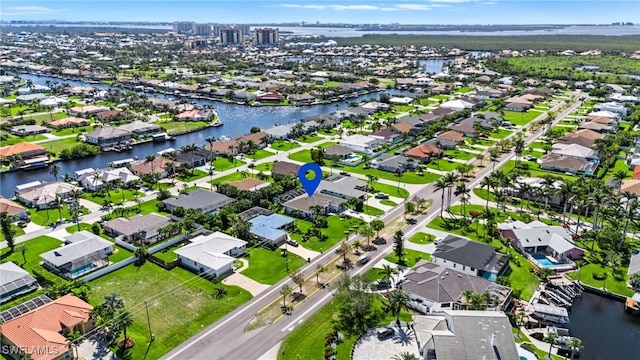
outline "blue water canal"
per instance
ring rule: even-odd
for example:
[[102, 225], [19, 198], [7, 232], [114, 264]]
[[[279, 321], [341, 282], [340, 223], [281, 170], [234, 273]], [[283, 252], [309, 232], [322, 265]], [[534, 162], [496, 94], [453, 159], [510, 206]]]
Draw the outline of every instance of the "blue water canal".
[[[57, 162], [61, 169], [61, 174], [70, 173], [86, 168], [98, 168], [105, 167], [109, 162], [134, 157], [142, 158], [169, 147], [178, 148], [185, 145], [195, 144], [200, 145], [206, 144], [206, 138], [211, 136], [218, 138], [223, 135], [231, 137], [248, 133], [253, 126], [267, 128], [280, 123], [287, 123], [300, 120], [305, 117], [328, 113], [347, 108], [350, 102], [357, 102], [370, 99], [377, 99], [380, 93], [372, 93], [336, 103], [302, 107], [269, 106], [255, 107], [202, 100], [193, 100], [200, 105], [210, 104], [215, 108], [224, 124], [220, 127], [211, 127], [200, 131], [177, 136], [175, 141], [158, 143], [150, 142], [134, 146], [132, 151], [122, 153], [112, 152], [102, 153], [95, 157], [66, 161]], [[46, 168], [27, 171], [19, 171], [0, 174], [0, 194], [5, 197], [13, 197], [16, 185], [38, 180], [54, 180]], [[91, 86], [103, 89], [108, 89], [109, 85], [97, 84], [92, 84], [80, 81], [64, 81], [57, 78], [28, 74], [20, 75], [36, 84], [43, 84], [47, 81], [58, 83], [64, 82], [73, 86]], [[388, 90], [389, 94], [406, 94], [406, 91]]]

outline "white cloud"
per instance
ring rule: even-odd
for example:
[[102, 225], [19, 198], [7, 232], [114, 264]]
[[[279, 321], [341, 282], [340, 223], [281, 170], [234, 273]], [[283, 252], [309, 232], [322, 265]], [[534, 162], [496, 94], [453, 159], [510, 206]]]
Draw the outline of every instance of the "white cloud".
[[355, 10], [358, 11], [406, 11], [408, 10], [413, 11], [425, 11], [430, 10], [434, 6], [423, 4], [408, 4], [376, 6], [374, 5], [348, 5], [330, 4], [326, 5], [316, 4], [281, 4], [277, 6], [288, 8], [308, 9], [317, 10], [324, 10], [329, 9], [339, 11]]
[[39, 15], [54, 14], [59, 12], [61, 10], [56, 9], [38, 6], [11, 6], [3, 8], [2, 12], [5, 15]]
[[489, 5], [489, 6], [493, 5], [497, 5], [499, 3], [496, 1], [484, 1], [486, 2], [481, 2], [478, 4], [483, 5]]
[[424, 11], [432, 10], [430, 5], [418, 4], [402, 4], [400, 5], [396, 5], [397, 8], [405, 10]]
[[430, 2], [437, 3], [459, 3], [470, 2], [473, 0], [429, 0]]

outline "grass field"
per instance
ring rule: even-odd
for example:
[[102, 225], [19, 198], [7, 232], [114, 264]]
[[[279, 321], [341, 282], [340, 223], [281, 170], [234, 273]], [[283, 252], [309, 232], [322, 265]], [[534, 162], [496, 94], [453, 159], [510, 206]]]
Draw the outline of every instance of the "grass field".
[[[431, 256], [430, 254], [410, 249], [404, 248], [404, 262], [403, 266], [409, 267], [413, 267], [415, 264], [421, 260], [430, 260]], [[391, 252], [390, 254], [385, 257], [385, 260], [399, 265], [399, 260], [395, 252]]]
[[[545, 175], [550, 175], [560, 179], [569, 180], [573, 180], [576, 178], [571, 175], [567, 175], [563, 173], [559, 172], [540, 169], [540, 165], [538, 163], [530, 162], [526, 161], [521, 164], [526, 164], [528, 172], [531, 177], [542, 177]], [[516, 163], [515, 160], [509, 160], [506, 164], [499, 169], [504, 173], [508, 173], [514, 169]]]
[[306, 143], [311, 143], [324, 139], [324, 137], [316, 135], [303, 135], [295, 139], [298, 141]]
[[503, 129], [499, 129], [495, 131], [490, 133], [489, 136], [492, 138], [499, 139], [503, 139], [510, 135], [512, 132], [508, 130]]
[[246, 157], [251, 159], [258, 160], [266, 158], [270, 156], [275, 155], [273, 152], [267, 150], [261, 149], [257, 149], [254, 154], [249, 154], [245, 155]]
[[[569, 274], [572, 279], [579, 280], [588, 285], [598, 288], [604, 288], [608, 291], [626, 296], [632, 296], [635, 292], [627, 287], [628, 276], [624, 275], [617, 279], [613, 276], [611, 268], [605, 266], [601, 264], [585, 264], [579, 271], [575, 271]], [[592, 276], [597, 272], [606, 274], [607, 276], [606, 280], [597, 280]]]
[[383, 205], [391, 206], [395, 206], [398, 204], [390, 200], [384, 199], [379, 202]]
[[73, 138], [69, 138], [44, 142], [38, 144], [45, 147], [47, 151], [52, 152], [58, 155], [62, 150], [66, 149], [70, 149], [83, 142], [78, 141], [75, 137], [71, 137]]
[[[135, 339], [136, 345], [130, 351], [131, 359], [157, 359], [190, 337], [250, 299], [252, 295], [247, 291], [235, 286], [217, 285], [224, 287], [228, 293], [224, 299], [216, 300], [211, 296], [214, 286], [211, 282], [179, 267], [169, 271], [163, 269], [147, 261], [141, 268], [131, 265], [90, 282], [93, 293], [91, 297], [92, 306], [98, 305], [108, 293], [116, 293], [122, 296], [126, 308], [133, 314], [134, 323], [128, 330], [128, 335]], [[150, 321], [156, 340], [148, 347], [149, 335], [144, 302], [148, 300]]]
[[[311, 154], [310, 150], [306, 149], [308, 150], [304, 150], [292, 153], [293, 154], [288, 155], [288, 158], [292, 160], [307, 163], [314, 162], [311, 158]], [[327, 161], [326, 165], [329, 165], [330, 163], [331, 162]]]
[[224, 157], [219, 157], [215, 159], [213, 163], [216, 171], [218, 172], [228, 170], [246, 164], [243, 161], [236, 159], [231, 160]]
[[366, 204], [363, 207], [363, 213], [367, 215], [374, 216], [379, 216], [384, 214], [384, 211], [382, 210]]
[[118, 189], [116, 190], [109, 190], [110, 196], [105, 193], [102, 197], [100, 194], [102, 193], [92, 192], [84, 192], [82, 196], [85, 199], [93, 202], [101, 206], [105, 200], [109, 199], [115, 206], [124, 202], [134, 200], [136, 192], [140, 198], [145, 194], [132, 189]]
[[[297, 233], [292, 233], [289, 235], [303, 246], [308, 249], [321, 252], [332, 247], [333, 245], [346, 238], [345, 231], [350, 231], [351, 234], [359, 229], [363, 222], [362, 220], [350, 217], [346, 217], [345, 220], [340, 220], [339, 216], [335, 215], [327, 217], [328, 224], [328, 228], [323, 228], [319, 230], [329, 238], [325, 241], [319, 241], [315, 236], [304, 242], [302, 234]], [[295, 224], [301, 231], [303, 233], [313, 226], [312, 223], [304, 220], [296, 219]]]
[[187, 173], [187, 176], [178, 176], [177, 179], [183, 182], [191, 182], [205, 177], [209, 175], [208, 173], [199, 169], [194, 169], [194, 170]]
[[477, 155], [472, 153], [460, 150], [445, 150], [443, 154], [451, 156], [457, 159], [464, 160], [468, 160], [472, 159]]
[[203, 121], [196, 121], [192, 122], [188, 121], [181, 122], [175, 121], [169, 122], [157, 122], [156, 124], [160, 126], [170, 135], [183, 133], [197, 130], [208, 126], [208, 123]]
[[513, 124], [516, 125], [522, 126], [527, 124], [541, 114], [540, 112], [530, 111], [524, 112], [504, 111], [504, 120], [509, 121]]
[[418, 232], [409, 238], [408, 241], [413, 242], [411, 243], [421, 244], [423, 245], [432, 243], [435, 239], [434, 235], [421, 232]]
[[24, 119], [31, 119], [36, 120], [37, 124], [41, 125], [43, 121], [44, 122], [49, 122], [58, 119], [69, 117], [69, 115], [64, 112], [50, 112], [52, 113], [48, 113], [36, 115], [30, 115], [24, 116]]
[[434, 173], [424, 172], [422, 177], [414, 172], [404, 172], [400, 178], [393, 173], [371, 168], [364, 168], [365, 163], [364, 163], [354, 167], [342, 166], [340, 169], [350, 172], [364, 175], [369, 174], [381, 179], [385, 179], [393, 181], [398, 181], [402, 183], [417, 184], [424, 184], [436, 181], [440, 176]]
[[[60, 213], [62, 214], [62, 218], [66, 220], [71, 220], [73, 216], [69, 215], [68, 206], [64, 205], [61, 208], [61, 212], [59, 212], [57, 208], [37, 210], [35, 209], [30, 209], [29, 211], [32, 222], [33, 222], [39, 225], [45, 226], [60, 220]], [[87, 208], [82, 207], [82, 214], [87, 214], [88, 212]]]
[[288, 273], [285, 264], [285, 257], [281, 256], [281, 249], [271, 250], [259, 247], [247, 250], [249, 263], [249, 267], [240, 273], [258, 282], [270, 285], [274, 284], [288, 276], [288, 274], [296, 270], [306, 263], [306, 260], [290, 252], [288, 254], [288, 265], [289, 271]]
[[376, 182], [373, 187], [375, 191], [384, 193], [390, 196], [405, 198], [405, 199], [409, 197], [409, 192], [405, 189], [401, 187], [386, 184], [378, 182]]
[[286, 151], [294, 149], [298, 147], [300, 147], [300, 145], [296, 143], [282, 140], [277, 140], [270, 145], [272, 149], [280, 151]]
[[433, 169], [441, 171], [453, 171], [461, 165], [460, 163], [451, 161], [444, 159], [435, 159], [431, 161], [430, 161], [427, 167]]
[[[0, 249], [0, 262], [12, 261], [31, 273], [31, 268], [38, 267], [42, 259], [39, 255], [62, 246], [63, 244], [60, 240], [50, 237], [44, 236], [40, 236], [17, 245], [15, 250], [11, 253], [9, 248]], [[23, 244], [26, 248], [25, 254], [26, 262], [25, 264], [21, 251], [18, 250]]]

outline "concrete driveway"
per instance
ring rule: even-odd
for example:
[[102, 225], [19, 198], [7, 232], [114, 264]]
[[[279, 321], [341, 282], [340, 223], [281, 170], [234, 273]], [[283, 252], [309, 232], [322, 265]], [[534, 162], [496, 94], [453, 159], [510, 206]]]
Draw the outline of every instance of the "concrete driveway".
[[118, 360], [119, 358], [113, 353], [110, 350], [107, 346], [102, 345], [100, 340], [101, 338], [99, 334], [93, 337], [85, 340], [80, 343], [77, 349], [79, 357], [79, 359], [92, 360]]
[[417, 358], [421, 358], [420, 355], [414, 331], [406, 328], [406, 325], [399, 328], [394, 324], [392, 328], [396, 331], [394, 335], [384, 340], [379, 340], [377, 336], [377, 331], [386, 328], [376, 328], [369, 330], [366, 334], [362, 336], [358, 343], [356, 343], [353, 355], [353, 360], [388, 360], [401, 353], [408, 352], [414, 354]]
[[262, 284], [238, 272], [234, 272], [234, 273], [227, 277], [222, 281], [225, 284], [238, 286], [250, 292], [254, 297], [258, 295], [270, 287], [269, 285]]

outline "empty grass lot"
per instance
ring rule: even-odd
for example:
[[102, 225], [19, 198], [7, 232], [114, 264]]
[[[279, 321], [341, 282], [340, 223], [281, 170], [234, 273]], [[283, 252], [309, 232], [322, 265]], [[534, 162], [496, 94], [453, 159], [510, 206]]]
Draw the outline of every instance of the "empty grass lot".
[[405, 189], [401, 187], [386, 184], [378, 182], [376, 182], [373, 187], [373, 190], [377, 192], [381, 192], [393, 197], [408, 198], [410, 193]]
[[[44, 236], [40, 236], [16, 245], [15, 249], [12, 253], [8, 247], [0, 250], [0, 262], [12, 261], [27, 271], [31, 272], [31, 268], [38, 267], [42, 259], [39, 255], [52, 250], [64, 245], [60, 240], [50, 237]], [[26, 248], [25, 254], [26, 262], [25, 264], [21, 251], [18, 250], [23, 244]]]
[[362, 213], [367, 215], [374, 216], [379, 216], [384, 214], [384, 211], [382, 210], [366, 204], [364, 204]]
[[498, 139], [503, 139], [510, 135], [512, 132], [508, 130], [503, 129], [499, 129], [495, 131], [490, 133], [489, 135], [491, 138]]
[[[63, 205], [60, 211], [56, 208], [39, 210], [31, 209], [29, 211], [32, 222], [39, 225], [45, 226], [60, 220], [60, 214], [62, 214], [62, 218], [66, 220], [71, 220], [73, 216], [69, 215], [68, 206]], [[82, 212], [81, 216], [89, 213], [88, 209], [82, 207]]]
[[[565, 174], [560, 172], [552, 171], [541, 169], [539, 164], [534, 162], [521, 162], [528, 167], [527, 171], [531, 177], [541, 177], [545, 175], [550, 175], [560, 179], [569, 180], [574, 180], [575, 178], [574, 176]], [[515, 160], [509, 160], [505, 165], [500, 168], [500, 170], [507, 174], [514, 169], [516, 163]]]
[[214, 160], [214, 163], [215, 171], [219, 172], [222, 171], [228, 170], [245, 164], [246, 163], [242, 161], [234, 158], [235, 159], [228, 159], [224, 157], [219, 157]]
[[312, 223], [304, 220], [296, 219], [295, 222], [296, 226], [300, 229], [300, 233], [291, 233], [290, 236], [304, 247], [308, 249], [321, 252], [331, 247], [340, 241], [346, 238], [345, 230], [349, 230], [352, 235], [364, 223], [362, 220], [350, 217], [345, 217], [344, 220], [340, 220], [340, 216], [335, 215], [327, 217], [328, 224], [328, 228], [323, 228], [319, 230], [329, 238], [324, 241], [319, 241], [315, 236], [303, 242], [303, 235], [309, 228], [314, 227]]
[[444, 155], [452, 156], [454, 158], [462, 160], [468, 160], [473, 159], [476, 155], [476, 154], [460, 150], [444, 150]]
[[265, 284], [272, 285], [286, 277], [292, 272], [299, 268], [306, 263], [306, 260], [290, 252], [288, 254], [288, 264], [289, 272], [287, 272], [285, 264], [285, 257], [281, 256], [281, 249], [272, 250], [259, 247], [246, 250], [248, 254], [249, 267], [240, 273], [258, 282]]
[[423, 245], [432, 243], [435, 239], [434, 235], [421, 232], [418, 232], [409, 238], [408, 241], [413, 242], [411, 243], [421, 244]]
[[277, 140], [271, 144], [271, 148], [275, 150], [282, 151], [287, 151], [300, 147], [300, 145], [296, 143], [283, 140]]
[[246, 157], [251, 159], [258, 160], [263, 159], [276, 154], [272, 152], [267, 150], [261, 149], [257, 149], [254, 154], [249, 154], [245, 155]]
[[343, 166], [342, 169], [351, 172], [365, 175], [369, 174], [381, 179], [385, 179], [393, 181], [400, 181], [401, 183], [418, 184], [424, 184], [436, 181], [440, 177], [437, 174], [426, 172], [421, 176], [414, 172], [404, 172], [400, 178], [393, 173], [371, 168], [364, 168], [365, 163], [364, 163], [354, 167]]
[[303, 135], [295, 139], [298, 141], [306, 143], [311, 143], [324, 139], [324, 137], [316, 135]]
[[[405, 248], [403, 254], [404, 252], [404, 262], [403, 266], [409, 267], [413, 267], [415, 264], [421, 260], [430, 260], [431, 256], [430, 254], [410, 249]], [[385, 260], [400, 265], [399, 260], [395, 252], [391, 252], [390, 254], [385, 257]]]
[[538, 116], [540, 116], [542, 113], [534, 111], [520, 112], [508, 111], [504, 111], [504, 117], [503, 115], [504, 120], [510, 121], [512, 124], [521, 126], [527, 124]]
[[69, 138], [44, 142], [38, 144], [46, 148], [47, 151], [52, 153], [59, 154], [62, 150], [66, 149], [70, 149], [77, 145], [81, 143], [74, 137]]
[[[613, 276], [611, 268], [603, 265], [593, 263], [595, 264], [587, 264], [581, 267], [581, 270], [570, 273], [569, 277], [573, 279], [578, 280], [586, 284], [597, 288], [601, 288], [605, 287], [608, 291], [623, 295], [624, 296], [632, 296], [635, 292], [627, 287], [627, 282], [628, 278], [626, 275], [626, 270], [624, 270], [624, 274], [617, 279]], [[607, 276], [606, 280], [597, 280], [593, 277], [595, 273], [605, 273]]]
[[124, 202], [134, 200], [136, 192], [139, 198], [145, 195], [144, 194], [135, 190], [131, 189], [119, 189], [115, 190], [110, 190], [109, 195], [106, 193], [90, 192], [86, 192], [81, 196], [85, 199], [100, 205], [102, 205], [105, 200], [109, 200], [115, 205], [120, 204]]
[[181, 175], [176, 178], [183, 182], [191, 182], [205, 177], [209, 175], [208, 173], [199, 169], [195, 169], [186, 173], [186, 177]]
[[[126, 308], [133, 314], [134, 322], [127, 332], [137, 344], [130, 350], [131, 359], [157, 359], [187, 339], [250, 299], [252, 295], [247, 291], [235, 286], [221, 285], [229, 292], [223, 300], [216, 300], [211, 296], [214, 286], [211, 282], [182, 268], [177, 267], [169, 271], [147, 261], [142, 267], [130, 265], [104, 276], [89, 283], [92, 289], [91, 304], [95, 306], [101, 303], [106, 294], [116, 293], [123, 297]], [[149, 306], [149, 316], [155, 338], [148, 349], [149, 335], [144, 303], [147, 299]]]
[[31, 119], [36, 120], [37, 124], [42, 124], [42, 122], [49, 122], [58, 119], [69, 117], [69, 115], [64, 112], [52, 112], [50, 113], [35, 115], [24, 116], [24, 119]]
[[430, 162], [427, 166], [429, 168], [441, 171], [452, 171], [458, 168], [461, 164], [462, 163], [446, 160], [448, 159], [435, 159]]
[[176, 134], [180, 134], [204, 128], [209, 124], [203, 121], [197, 121], [189, 122], [187, 121], [183, 122], [173, 121], [171, 122], [158, 122], [156, 123], [164, 129], [167, 133], [171, 135]]
[[303, 150], [298, 152], [294, 152], [287, 157], [292, 160], [307, 163], [313, 162], [312, 158], [311, 160], [311, 155], [310, 150], [306, 149], [308, 150]]

